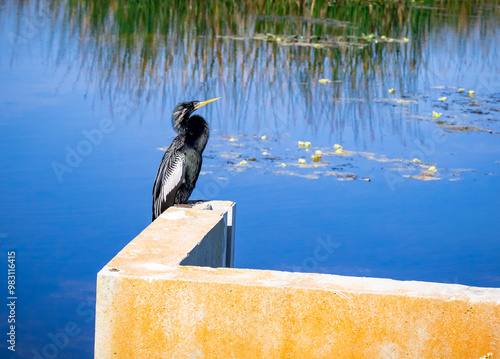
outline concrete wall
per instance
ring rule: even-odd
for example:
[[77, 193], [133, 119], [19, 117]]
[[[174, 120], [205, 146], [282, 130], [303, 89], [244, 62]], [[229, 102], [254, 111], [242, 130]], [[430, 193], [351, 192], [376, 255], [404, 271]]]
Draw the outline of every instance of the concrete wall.
[[[495, 357], [500, 355], [500, 289], [471, 287], [456, 285], [328, 275], [228, 268], [227, 254], [234, 250], [234, 233], [227, 235], [227, 218], [234, 218], [235, 204], [212, 202], [212, 210], [171, 208], [132, 241], [98, 273], [97, 288], [95, 358], [399, 358], [479, 358], [492, 351]], [[196, 264], [197, 259], [205, 266], [185, 266], [180, 263]], [[229, 236], [233, 242], [228, 244]]]

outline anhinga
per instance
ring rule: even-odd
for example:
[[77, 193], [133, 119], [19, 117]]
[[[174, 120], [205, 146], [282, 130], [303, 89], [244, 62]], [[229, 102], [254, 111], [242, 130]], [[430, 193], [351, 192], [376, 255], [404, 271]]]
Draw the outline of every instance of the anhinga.
[[194, 188], [199, 175], [202, 164], [202, 153], [207, 143], [209, 136], [209, 128], [208, 123], [200, 116], [196, 115], [190, 116], [194, 111], [207, 104], [219, 99], [219, 97], [202, 102], [198, 101], [182, 102], [176, 106], [172, 115], [172, 124], [174, 129], [178, 134], [170, 146], [165, 152], [156, 176], [153, 188], [153, 204], [152, 208], [153, 212], [152, 219], [153, 221], [172, 205], [186, 203]]

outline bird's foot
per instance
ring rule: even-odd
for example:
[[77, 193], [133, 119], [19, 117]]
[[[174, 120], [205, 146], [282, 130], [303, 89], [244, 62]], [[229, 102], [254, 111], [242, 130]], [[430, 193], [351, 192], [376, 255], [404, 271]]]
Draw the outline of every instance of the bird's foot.
[[186, 204], [175, 204], [174, 207], [183, 208], [192, 208], [194, 205], [194, 203], [188, 203]]

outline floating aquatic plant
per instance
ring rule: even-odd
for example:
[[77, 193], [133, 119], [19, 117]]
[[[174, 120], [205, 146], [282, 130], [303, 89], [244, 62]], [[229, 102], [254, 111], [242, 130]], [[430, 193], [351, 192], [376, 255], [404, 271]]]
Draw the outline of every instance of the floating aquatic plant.
[[312, 161], [317, 162], [321, 161], [322, 157], [321, 155], [316, 154], [311, 156]]
[[[209, 152], [213, 153], [216, 158], [220, 158], [219, 163], [204, 165], [208, 170], [210, 166], [213, 171], [204, 171], [201, 175], [208, 173], [217, 173], [212, 167], [219, 167], [227, 168], [228, 164], [232, 165], [228, 170], [237, 172], [248, 171], [267, 171], [279, 175], [290, 175], [310, 179], [317, 179], [324, 176], [331, 176], [338, 180], [353, 180], [358, 179], [370, 182], [369, 178], [360, 177], [355, 173], [343, 171], [347, 168], [357, 168], [350, 163], [366, 160], [380, 162], [385, 171], [398, 171], [402, 177], [426, 181], [446, 179], [452, 181], [461, 180], [460, 173], [474, 169], [446, 169], [438, 172], [437, 168], [438, 164], [432, 163], [425, 163], [417, 158], [410, 158], [406, 160], [401, 158], [391, 158], [373, 153], [356, 151], [345, 151], [340, 144], [334, 144], [332, 150], [327, 150], [312, 146], [310, 141], [301, 141], [299, 148], [293, 149], [293, 141], [288, 143], [280, 141], [276, 142], [276, 148], [273, 147], [273, 152], [279, 153], [279, 157], [272, 157], [269, 148], [262, 148], [261, 135], [241, 134], [232, 136], [239, 142], [229, 143], [229, 136], [221, 136], [212, 140], [209, 146]], [[284, 170], [294, 166], [300, 168], [297, 172]], [[304, 151], [310, 152], [311, 160], [303, 156]], [[342, 171], [331, 170], [339, 165]], [[222, 146], [227, 146], [225, 150], [220, 151]], [[238, 145], [238, 151], [235, 151], [234, 145]], [[268, 168], [268, 164], [274, 167], [274, 170]], [[442, 126], [452, 126], [453, 122]], [[250, 153], [254, 153], [254, 157], [250, 157]], [[278, 171], [276, 167], [282, 167]]]
[[442, 113], [438, 113], [434, 111], [432, 112], [433, 120], [434, 120], [440, 117], [441, 117]]

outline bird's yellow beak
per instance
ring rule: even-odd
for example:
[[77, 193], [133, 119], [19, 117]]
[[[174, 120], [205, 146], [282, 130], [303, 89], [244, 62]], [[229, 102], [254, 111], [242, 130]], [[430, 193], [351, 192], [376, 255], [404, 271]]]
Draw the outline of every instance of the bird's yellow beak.
[[195, 110], [207, 104], [215, 101], [221, 98], [219, 96], [218, 98], [214, 98], [206, 101], [200, 102], [199, 103], [195, 105]]

